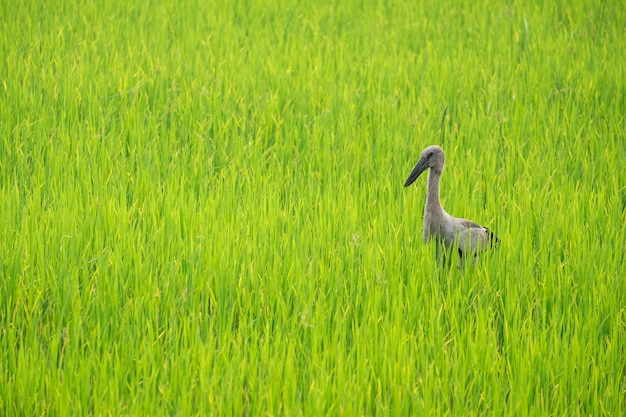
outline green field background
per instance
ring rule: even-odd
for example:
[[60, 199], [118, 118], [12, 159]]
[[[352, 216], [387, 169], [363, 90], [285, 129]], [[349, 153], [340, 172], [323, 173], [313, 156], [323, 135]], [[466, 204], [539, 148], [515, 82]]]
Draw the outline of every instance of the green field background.
[[[626, 410], [626, 9], [622, 1], [269, 1], [4, 1], [0, 12], [0, 414], [8, 416], [68, 415], [403, 416], [470, 415], [625, 416]], [[448, 155], [440, 193], [447, 212], [487, 225], [502, 239], [498, 247], [469, 268], [442, 268], [421, 237], [426, 178], [407, 189], [402, 186], [425, 145], [440, 144]]]

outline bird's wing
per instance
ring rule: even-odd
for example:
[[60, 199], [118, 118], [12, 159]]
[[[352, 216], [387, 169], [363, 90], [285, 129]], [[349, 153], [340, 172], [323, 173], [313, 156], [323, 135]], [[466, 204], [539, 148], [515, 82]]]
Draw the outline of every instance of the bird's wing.
[[462, 227], [467, 228], [471, 228], [486, 229], [486, 228], [470, 220], [464, 219], [460, 219], [460, 217], [457, 221], [458, 224]]
[[470, 227], [468, 228], [463, 228], [459, 233], [459, 242], [458, 240], [459, 250], [464, 254], [472, 254], [480, 252], [487, 248], [489, 239], [487, 231], [485, 228]]
[[457, 223], [460, 229], [458, 233], [460, 253], [467, 254], [480, 252], [492, 246], [500, 240], [490, 230], [485, 227], [481, 226], [474, 222], [466, 219], [458, 219]]

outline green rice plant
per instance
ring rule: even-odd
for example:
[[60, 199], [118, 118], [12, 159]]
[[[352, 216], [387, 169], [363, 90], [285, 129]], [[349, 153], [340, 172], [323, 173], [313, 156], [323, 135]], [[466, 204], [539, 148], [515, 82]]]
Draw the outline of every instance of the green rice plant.
[[[0, 414], [8, 415], [625, 415], [626, 178], [624, 24], [626, 13], [620, 2], [381, 2], [191, 1], [181, 3], [61, 2], [10, 2], [2, 8], [0, 75], [0, 255]], [[471, 268], [441, 268], [421, 238], [425, 181], [405, 190], [402, 185], [425, 145], [442, 145], [448, 159], [440, 193], [447, 211], [491, 227], [502, 241]]]

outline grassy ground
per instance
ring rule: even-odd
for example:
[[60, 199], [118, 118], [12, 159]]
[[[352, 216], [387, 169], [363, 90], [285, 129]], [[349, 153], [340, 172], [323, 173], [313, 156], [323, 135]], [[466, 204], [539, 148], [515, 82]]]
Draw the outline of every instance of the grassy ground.
[[[207, 1], [184, 2], [8, 2], [0, 12], [0, 215], [0, 414], [10, 415], [615, 415], [626, 414], [626, 137], [625, 9], [620, 1], [379, 2]], [[436, 267], [433, 248], [420, 240], [425, 178], [406, 190], [402, 186], [423, 147], [439, 143], [448, 153], [441, 191], [444, 207], [453, 215], [470, 218], [494, 229], [502, 241], [499, 248], [465, 271]]]

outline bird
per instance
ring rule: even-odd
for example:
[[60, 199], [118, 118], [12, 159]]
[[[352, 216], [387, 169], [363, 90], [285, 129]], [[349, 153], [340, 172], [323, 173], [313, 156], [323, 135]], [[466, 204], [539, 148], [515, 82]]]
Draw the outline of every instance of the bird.
[[480, 253], [492, 247], [501, 240], [492, 231], [470, 220], [454, 217], [447, 213], [443, 208], [440, 201], [440, 181], [445, 163], [445, 154], [442, 148], [436, 145], [431, 145], [424, 149], [419, 160], [411, 172], [403, 187], [409, 187], [425, 170], [429, 169], [426, 200], [424, 214], [424, 222], [423, 239], [426, 243], [432, 240], [436, 241], [436, 255], [438, 259], [443, 255], [444, 263], [452, 260], [446, 256], [456, 250], [460, 259], [459, 266], [469, 259], [473, 263], [477, 260]]

